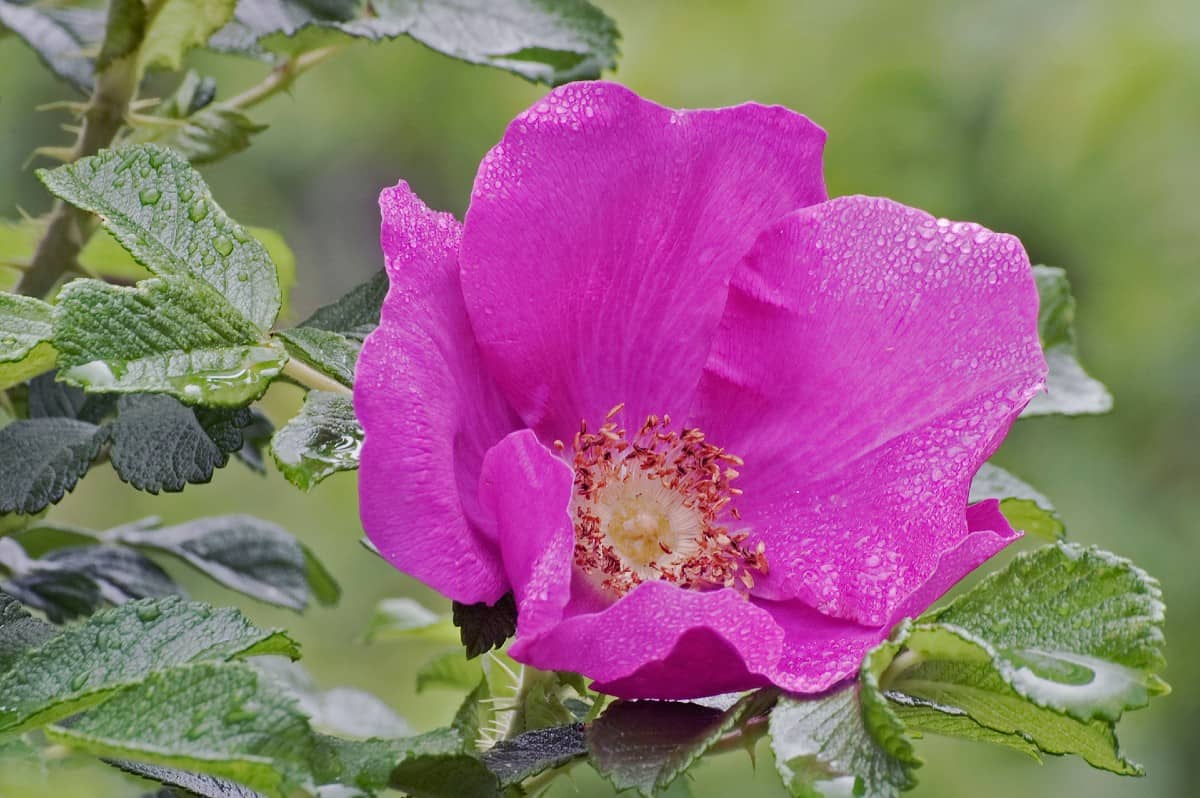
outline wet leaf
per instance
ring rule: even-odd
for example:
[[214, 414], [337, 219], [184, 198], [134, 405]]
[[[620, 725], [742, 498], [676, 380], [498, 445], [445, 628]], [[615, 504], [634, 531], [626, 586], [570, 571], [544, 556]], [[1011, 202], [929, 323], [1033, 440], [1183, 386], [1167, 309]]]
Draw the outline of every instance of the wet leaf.
[[363, 433], [355, 415], [351, 398], [345, 395], [313, 390], [307, 393], [301, 412], [284, 426], [278, 430], [272, 440], [272, 452], [276, 463], [282, 473], [291, 483], [304, 490], [309, 490], [325, 478], [339, 471], [357, 469]]
[[51, 369], [54, 363], [55, 352], [52, 342], [52, 311], [49, 305], [36, 299], [8, 293], [0, 293], [0, 391]]

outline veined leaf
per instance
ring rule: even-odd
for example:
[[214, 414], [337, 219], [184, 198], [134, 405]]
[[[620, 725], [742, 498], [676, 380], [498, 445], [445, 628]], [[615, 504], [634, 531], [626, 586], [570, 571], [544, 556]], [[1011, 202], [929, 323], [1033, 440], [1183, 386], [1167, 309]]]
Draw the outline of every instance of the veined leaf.
[[223, 26], [232, 18], [236, 0], [164, 0], [154, 6], [156, 12], [147, 21], [145, 39], [139, 55], [141, 69], [160, 67], [176, 71], [181, 67], [184, 55], [192, 48], [203, 45], [213, 33]]
[[81, 476], [86, 473], [108, 439], [107, 429], [72, 418], [32, 418], [13, 422], [0, 429], [0, 513], [34, 514], [57, 502], [74, 487]]
[[587, 754], [583, 724], [569, 724], [534, 730], [500, 742], [483, 754], [482, 759], [487, 768], [497, 776], [502, 786], [510, 786], [550, 769], [564, 765]]
[[257, 330], [204, 284], [187, 278], [171, 277], [144, 281], [135, 288], [121, 288], [93, 280], [74, 280], [61, 291], [55, 311], [55, 338], [59, 351], [60, 378], [91, 391], [114, 393], [168, 393], [185, 402], [237, 407], [261, 396], [273, 378], [280, 373], [287, 357], [279, 345], [261, 338]]
[[1039, 333], [1049, 368], [1045, 393], [1035, 396], [1021, 416], [1056, 414], [1071, 415], [1105, 413], [1112, 409], [1113, 399], [1106, 387], [1085, 372], [1077, 357], [1074, 323], [1075, 304], [1065, 272], [1061, 267], [1033, 266], [1040, 299], [1039, 322]]
[[355, 366], [360, 347], [359, 343], [351, 340], [338, 333], [307, 327], [298, 327], [277, 333], [277, 337], [282, 340], [289, 354], [348, 387], [353, 387]]
[[55, 354], [52, 339], [53, 332], [51, 307], [42, 301], [29, 297], [0, 292], [0, 391], [53, 368]]
[[149, 674], [179, 664], [206, 661], [222, 661], [239, 656], [274, 653], [298, 657], [295, 643], [280, 632], [255, 629], [237, 610], [168, 598], [133, 602], [100, 612], [65, 630], [36, 649], [18, 655], [0, 678], [0, 695], [4, 695], [4, 707], [0, 711], [0, 731], [11, 732], [49, 723], [96, 705], [121, 688], [142, 682]]
[[52, 170], [38, 170], [38, 176], [55, 195], [76, 206], [97, 214], [108, 231], [141, 263], [159, 277], [184, 276], [206, 283], [225, 303], [262, 332], [270, 328], [278, 315], [281, 299], [277, 272], [265, 248], [216, 204], [203, 180], [178, 153], [151, 144], [114, 149]]

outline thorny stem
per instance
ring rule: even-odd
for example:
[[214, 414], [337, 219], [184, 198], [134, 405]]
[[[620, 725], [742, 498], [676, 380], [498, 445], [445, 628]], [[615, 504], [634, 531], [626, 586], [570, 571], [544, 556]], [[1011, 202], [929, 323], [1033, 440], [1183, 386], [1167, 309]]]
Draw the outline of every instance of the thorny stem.
[[302, 53], [296, 57], [287, 59], [275, 67], [263, 81], [223, 103], [224, 106], [243, 110], [258, 104], [279, 92], [288, 89], [300, 74], [336, 53], [341, 47], [334, 45]]
[[339, 382], [325, 375], [295, 358], [290, 358], [282, 369], [282, 375], [290, 379], [305, 388], [342, 394], [348, 396], [352, 395], [351, 389]]
[[[32, 259], [15, 288], [16, 292], [30, 296], [46, 296], [65, 272], [73, 268], [78, 254], [90, 235], [93, 222], [89, 214], [58, 199], [52, 209], [46, 229], [36, 248]], [[92, 96], [83, 112], [83, 122], [67, 162], [93, 155], [111, 143], [122, 126], [129, 105], [137, 89], [137, 67], [135, 54], [115, 61], [96, 75]]]

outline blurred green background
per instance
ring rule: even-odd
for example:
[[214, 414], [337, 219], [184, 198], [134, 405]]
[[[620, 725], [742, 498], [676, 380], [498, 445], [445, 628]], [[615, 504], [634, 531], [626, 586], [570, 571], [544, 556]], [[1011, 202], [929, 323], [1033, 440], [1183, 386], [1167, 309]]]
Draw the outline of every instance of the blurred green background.
[[[625, 39], [616, 79], [668, 106], [714, 106], [750, 100], [787, 105], [812, 117], [829, 132], [825, 174], [832, 194], [879, 193], [947, 217], [973, 220], [1021, 236], [1034, 260], [1066, 267], [1075, 286], [1083, 360], [1115, 393], [1118, 408], [1110, 417], [1023, 420], [996, 459], [1053, 497], [1073, 538], [1128, 555], [1162, 581], [1167, 599], [1171, 696], [1127, 717], [1121, 727], [1123, 748], [1150, 771], [1146, 779], [1130, 780], [1093, 771], [1079, 760], [1050, 759], [1042, 768], [1013, 752], [931, 739], [920, 746], [927, 759], [915, 796], [1087, 795], [1091, 797], [1193, 795], [1200, 741], [1200, 634], [1200, 535], [1195, 520], [1200, 476], [1200, 138], [1200, 10], [1192, 0], [1008, 0], [993, 3], [933, 0], [729, 2], [599, 2], [617, 21]], [[432, 205], [463, 213], [477, 162], [511, 117], [544, 92], [507, 74], [457, 63], [403, 41], [350, 48], [251, 115], [271, 125], [250, 150], [205, 170], [219, 202], [239, 221], [280, 229], [297, 254], [300, 282], [292, 298], [295, 319], [378, 269], [376, 194], [402, 176]], [[347, 684], [374, 691], [421, 730], [446, 722], [460, 696], [436, 691], [414, 694], [413, 671], [439, 648], [432, 644], [364, 646], [357, 640], [376, 600], [405, 594], [442, 608], [445, 602], [359, 548], [354, 476], [342, 475], [302, 495], [274, 474], [262, 480], [235, 463], [210, 484], [158, 499], [131, 490], [103, 468], [91, 475], [50, 517], [100, 528], [155, 513], [172, 522], [215, 512], [249, 512], [279, 522], [308, 541], [346, 588], [341, 606], [295, 615], [250, 604], [246, 610], [261, 623], [288, 626], [303, 643], [306, 663], [325, 686]], [[70, 95], [10, 36], [0, 42], [0, 201], [6, 216], [44, 211], [49, 201], [25, 163], [34, 147], [67, 140], [57, 127], [66, 117], [32, 108]], [[0, 795], [136, 795], [144, 787], [100, 765], [67, 763], [60, 767], [3, 769]], [[783, 796], [764, 746], [753, 769], [746, 755], [725, 755], [693, 770], [695, 796]], [[217, 76], [225, 97], [260, 79], [261, 64], [196, 55], [192, 64]], [[554, 795], [602, 796], [612, 791], [584, 767]], [[268, 408], [280, 421], [295, 408], [299, 393], [279, 386], [268, 397]], [[176, 570], [197, 597], [228, 604], [239, 598]]]

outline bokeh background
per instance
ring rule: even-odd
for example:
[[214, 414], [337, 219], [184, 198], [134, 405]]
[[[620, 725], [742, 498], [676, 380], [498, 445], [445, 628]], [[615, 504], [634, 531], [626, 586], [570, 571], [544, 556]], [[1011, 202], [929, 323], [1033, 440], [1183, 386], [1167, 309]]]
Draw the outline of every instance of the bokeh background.
[[[1117, 396], [1112, 416], [1019, 422], [997, 459], [1054, 498], [1072, 537], [1129, 556], [1162, 580], [1167, 600], [1171, 695], [1121, 723], [1123, 748], [1150, 771], [1142, 780], [1097, 773], [1078, 760], [1050, 759], [1040, 767], [1018, 754], [965, 743], [927, 740], [917, 796], [1194, 796], [1200, 738], [1200, 577], [1200, 530], [1196, 522], [1200, 453], [1200, 8], [1191, 0], [1007, 0], [987, 3], [958, 0], [788, 0], [747, 2], [614, 0], [598, 3], [618, 21], [625, 40], [616, 79], [669, 106], [715, 106], [749, 100], [783, 104], [809, 115], [829, 131], [825, 170], [831, 194], [879, 193], [951, 218], [969, 219], [1021, 236], [1034, 260], [1067, 267], [1079, 301], [1078, 323], [1084, 362]], [[218, 200], [241, 222], [280, 229], [297, 255], [300, 279], [292, 300], [295, 320], [378, 269], [376, 193], [403, 176], [431, 205], [463, 213], [477, 162], [511, 117], [544, 91], [498, 71], [463, 65], [403, 41], [348, 49], [252, 114], [271, 125], [250, 150], [205, 170]], [[320, 554], [346, 589], [340, 606], [296, 615], [256, 605], [176, 570], [197, 597], [242, 605], [260, 623], [287, 626], [302, 641], [306, 662], [324, 686], [353, 685], [380, 694], [420, 731], [448, 721], [458, 694], [414, 691], [413, 671], [440, 648], [422, 643], [364, 646], [358, 640], [373, 605], [382, 597], [408, 595], [442, 608], [445, 602], [361, 549], [353, 474], [334, 478], [302, 495], [275, 474], [260, 479], [235, 463], [209, 484], [159, 499], [135, 492], [99, 468], [50, 517], [100, 528], [156, 513], [171, 522], [220, 511], [257, 513], [294, 531]], [[10, 36], [0, 46], [0, 215], [44, 211], [49, 201], [25, 163], [33, 147], [62, 139], [63, 115], [31, 109], [70, 95]], [[71, 761], [51, 767], [4, 767], [0, 795], [128, 796], [147, 788], [99, 765]], [[695, 796], [784, 796], [764, 745], [754, 768], [746, 755], [724, 755], [693, 770]], [[195, 55], [194, 66], [217, 76], [226, 97], [261, 78], [262, 65]], [[612, 790], [584, 767], [553, 795], [604, 796]], [[277, 386], [268, 397], [268, 409], [281, 421], [297, 406], [298, 391]]]

